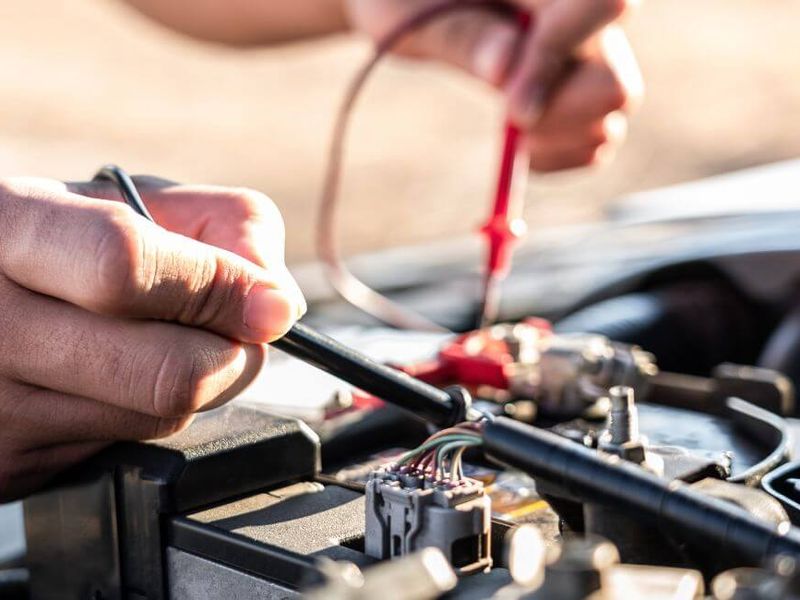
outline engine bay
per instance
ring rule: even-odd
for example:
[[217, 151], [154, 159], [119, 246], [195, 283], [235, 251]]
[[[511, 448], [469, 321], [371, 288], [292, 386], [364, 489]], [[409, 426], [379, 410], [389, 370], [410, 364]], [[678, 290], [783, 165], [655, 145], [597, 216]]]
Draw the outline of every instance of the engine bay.
[[[792, 589], [800, 539], [792, 522], [799, 497], [793, 486], [794, 402], [792, 382], [783, 374], [764, 368], [722, 363], [708, 377], [659, 371], [656, 355], [599, 334], [559, 333], [539, 318], [449, 337], [425, 336], [428, 359], [393, 366], [440, 387], [460, 383], [474, 392], [473, 420], [440, 429], [361, 391], [309, 380], [323, 408], [303, 421], [274, 415], [248, 398], [203, 416], [186, 432], [162, 442], [120, 445], [51, 489], [24, 502], [33, 597], [63, 597], [63, 589], [94, 590], [97, 598], [243, 598], [274, 597], [367, 598], [382, 594], [394, 598], [530, 598], [735, 597], [724, 590], [749, 590], [764, 598], [785, 597]], [[421, 347], [419, 334], [366, 329], [363, 335], [385, 347]], [[272, 385], [280, 385], [282, 368], [294, 382], [309, 368], [288, 357], [274, 357]], [[369, 348], [353, 330], [344, 334], [355, 347]], [[81, 569], [64, 567], [80, 548]]]
[[[161, 441], [118, 444], [24, 501], [27, 555], [18, 565], [27, 570], [30, 598], [283, 598], [792, 598], [799, 592], [800, 463], [794, 462], [798, 425], [794, 388], [798, 381], [797, 251], [775, 242], [798, 216], [793, 213], [749, 218], [735, 226], [749, 233], [744, 244], [714, 243], [713, 234], [731, 236], [731, 217], [640, 224], [648, 244], [614, 246], [618, 232], [603, 232], [593, 241], [597, 262], [610, 259], [596, 248], [615, 247], [618, 270], [575, 295], [551, 286], [555, 278], [585, 282], [592, 241], [536, 261], [523, 258], [509, 281], [498, 324], [474, 330], [459, 287], [474, 278], [456, 261], [433, 267], [428, 281], [416, 287], [401, 284], [385, 293], [461, 333], [399, 332], [356, 317], [340, 304], [318, 302], [309, 319], [341, 343], [394, 370], [401, 381], [433, 390], [459, 410], [426, 407], [349, 385], [305, 361], [274, 350], [265, 376], [230, 405], [201, 415], [187, 431]], [[673, 234], [653, 237], [653, 228], [681, 230], [683, 241], [705, 236], [717, 254], [659, 250]]]

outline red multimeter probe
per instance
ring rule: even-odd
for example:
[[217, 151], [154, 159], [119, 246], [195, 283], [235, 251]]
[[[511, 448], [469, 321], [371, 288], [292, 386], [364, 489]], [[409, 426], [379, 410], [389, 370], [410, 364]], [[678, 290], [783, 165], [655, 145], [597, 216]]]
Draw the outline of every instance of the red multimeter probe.
[[[519, 151], [521, 133], [518, 127], [507, 119], [504, 131], [504, 142], [502, 148], [492, 212], [488, 220], [479, 230], [486, 240], [487, 247], [483, 287], [483, 294], [479, 318], [481, 327], [489, 325], [495, 320], [499, 309], [500, 286], [510, 270], [514, 243], [524, 234], [526, 227], [521, 215], [524, 196], [524, 183], [527, 178], [528, 166], [528, 158]], [[531, 15], [521, 11], [518, 15], [518, 22], [523, 33], [527, 32], [531, 25]]]

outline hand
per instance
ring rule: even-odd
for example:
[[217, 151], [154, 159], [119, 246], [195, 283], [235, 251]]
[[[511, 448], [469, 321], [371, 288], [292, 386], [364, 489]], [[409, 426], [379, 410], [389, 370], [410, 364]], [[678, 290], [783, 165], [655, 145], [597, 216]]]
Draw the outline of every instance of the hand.
[[166, 437], [188, 426], [195, 412], [219, 405], [239, 393], [257, 373], [266, 355], [262, 344], [281, 336], [306, 309], [300, 292], [283, 263], [284, 230], [280, 215], [269, 199], [252, 191], [179, 185], [145, 177], [136, 181], [158, 225], [145, 220], [119, 201], [119, 195], [110, 183], [65, 184], [43, 179], [0, 180], [0, 481], [0, 502], [20, 497], [42, 485], [52, 474], [88, 456], [114, 440], [138, 440]]
[[[510, 12], [495, 12], [482, 8], [452, 12], [407, 37], [398, 50], [402, 55], [443, 60], [505, 91], [510, 117], [527, 132], [527, 146], [531, 153], [531, 168], [540, 171], [552, 171], [590, 165], [608, 157], [625, 136], [627, 125], [626, 113], [637, 104], [643, 94], [643, 83], [634, 57], [623, 31], [616, 25], [631, 0], [514, 0], [508, 4], [532, 12], [534, 24], [524, 37]], [[351, 21], [355, 27], [379, 39], [412, 14], [442, 0], [346, 0]]]

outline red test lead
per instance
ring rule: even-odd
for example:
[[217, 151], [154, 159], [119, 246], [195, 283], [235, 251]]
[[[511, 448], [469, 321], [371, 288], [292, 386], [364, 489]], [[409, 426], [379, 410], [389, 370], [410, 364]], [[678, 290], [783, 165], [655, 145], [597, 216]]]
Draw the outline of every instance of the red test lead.
[[[514, 243], [526, 232], [526, 225], [521, 217], [529, 168], [529, 157], [526, 152], [520, 150], [520, 139], [521, 133], [518, 127], [509, 120], [505, 124], [503, 144], [492, 211], [488, 221], [478, 230], [486, 238], [487, 246], [482, 299], [478, 327], [484, 327], [493, 323], [499, 310], [500, 286], [510, 270]], [[517, 18], [523, 34], [529, 29], [531, 19], [528, 13], [520, 12]]]

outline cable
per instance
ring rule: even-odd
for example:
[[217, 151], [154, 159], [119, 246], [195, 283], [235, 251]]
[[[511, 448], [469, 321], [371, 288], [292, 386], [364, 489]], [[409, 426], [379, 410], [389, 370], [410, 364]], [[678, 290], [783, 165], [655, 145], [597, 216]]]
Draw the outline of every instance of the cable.
[[345, 140], [353, 107], [370, 75], [381, 59], [409, 34], [439, 18], [452, 12], [466, 10], [487, 10], [514, 13], [510, 6], [496, 0], [445, 0], [419, 12], [397, 26], [377, 44], [370, 60], [357, 72], [346, 93], [336, 119], [319, 209], [317, 232], [317, 253], [325, 269], [327, 278], [336, 291], [349, 303], [381, 321], [398, 328], [442, 332], [447, 330], [412, 310], [398, 304], [371, 288], [356, 277], [347, 267], [341, 257], [336, 232], [336, 212], [339, 202], [340, 184]]
[[93, 181], [109, 181], [116, 184], [126, 203], [140, 215], [153, 222], [156, 222], [145, 205], [131, 177], [122, 169], [118, 165], [109, 164], [102, 167], [94, 176]]
[[467, 448], [483, 445], [482, 433], [484, 424], [472, 422], [464, 422], [433, 434], [419, 446], [403, 455], [395, 464], [396, 468], [408, 473], [415, 474], [438, 481], [447, 480], [449, 467], [449, 479], [454, 482], [461, 481], [464, 477], [461, 459], [463, 453]]

